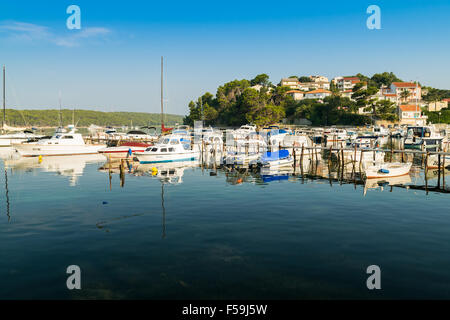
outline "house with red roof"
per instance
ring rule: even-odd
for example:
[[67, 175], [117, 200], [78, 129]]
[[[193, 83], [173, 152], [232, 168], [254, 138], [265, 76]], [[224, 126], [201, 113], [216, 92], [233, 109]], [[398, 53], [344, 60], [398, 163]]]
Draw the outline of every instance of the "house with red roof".
[[289, 90], [291, 91], [287, 91], [286, 94], [292, 96], [295, 101], [303, 100], [305, 92], [300, 90]]
[[398, 112], [400, 123], [401, 124], [410, 124], [414, 125], [419, 124], [425, 125], [426, 123], [427, 116], [422, 115], [422, 111], [418, 105], [404, 104], [406, 105], [399, 105], [398, 108]]
[[332, 80], [335, 84], [338, 89], [338, 90], [343, 91], [352, 90], [355, 85], [360, 82], [360, 79], [357, 77], [352, 77], [354, 76], [350, 77], [337, 77]]
[[328, 90], [320, 89], [316, 89], [318, 90], [313, 90], [305, 93], [304, 96], [307, 99], [319, 99], [323, 100], [326, 97], [331, 96], [332, 92]]
[[[421, 86], [416, 82], [393, 82], [390, 87], [389, 94], [395, 94], [398, 102], [403, 102], [405, 103], [419, 101], [422, 99], [422, 93]], [[402, 92], [408, 92], [407, 95]]]

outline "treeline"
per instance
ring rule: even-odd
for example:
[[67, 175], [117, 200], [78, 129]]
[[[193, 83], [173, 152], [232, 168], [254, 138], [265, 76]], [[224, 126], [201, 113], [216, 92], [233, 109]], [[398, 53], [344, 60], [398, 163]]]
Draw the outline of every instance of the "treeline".
[[[268, 74], [261, 74], [250, 80], [236, 80], [226, 83], [218, 88], [215, 95], [208, 92], [204, 94], [196, 100], [189, 103], [189, 115], [184, 118], [185, 124], [192, 125], [195, 120], [204, 120], [207, 125], [216, 125], [237, 126], [247, 123], [251, 123], [262, 126], [279, 122], [283, 120], [293, 124], [298, 118], [304, 118], [311, 121], [313, 125], [358, 125], [371, 123], [373, 119], [382, 119], [393, 120], [397, 119], [395, 104], [388, 101], [376, 101], [374, 96], [382, 85], [389, 86], [393, 81], [402, 81], [392, 73], [386, 72], [374, 75], [370, 78], [360, 74], [355, 75], [361, 78], [362, 82], [355, 87], [352, 98], [342, 97], [340, 92], [335, 87], [331, 86], [332, 96], [326, 98], [322, 101], [314, 100], [305, 100], [295, 101], [293, 97], [287, 93], [291, 88], [271, 84]], [[357, 114], [360, 107], [372, 116]], [[305, 81], [310, 78], [301, 75], [298, 79]]]
[[[75, 123], [78, 127], [85, 127], [93, 124], [101, 126], [124, 126], [122, 125], [144, 126], [148, 125], [153, 126], [160, 126], [160, 114], [152, 113], [128, 112], [106, 112], [86, 110], [71, 110], [65, 109], [61, 111], [62, 117], [62, 122], [64, 126]], [[16, 126], [21, 127], [25, 126], [30, 127], [55, 127], [59, 125], [60, 119], [59, 110], [26, 110], [6, 109], [6, 123], [11, 126]], [[183, 117], [179, 115], [165, 114], [164, 121], [168, 126], [183, 122]]]

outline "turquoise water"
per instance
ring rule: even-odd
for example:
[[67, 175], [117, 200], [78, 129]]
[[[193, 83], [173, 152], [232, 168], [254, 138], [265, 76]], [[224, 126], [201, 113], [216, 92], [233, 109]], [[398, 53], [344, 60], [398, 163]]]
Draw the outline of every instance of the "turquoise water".
[[[124, 188], [120, 187], [119, 174], [113, 174], [110, 188], [108, 171], [100, 170], [102, 160], [64, 167], [62, 163], [8, 163], [0, 167], [0, 210], [0, 299], [50, 298], [67, 299], [292, 299], [315, 298], [324, 299], [361, 298], [365, 299], [392, 298], [450, 298], [450, 194], [387, 186], [368, 189], [364, 196], [364, 185], [333, 181], [331, 185], [327, 179], [303, 179], [299, 176], [290, 176], [286, 179], [264, 182], [258, 174], [238, 175], [219, 170], [215, 176], [200, 168], [185, 168], [178, 183], [147, 174], [126, 174]], [[79, 265], [82, 273], [82, 290], [66, 289], [66, 268], [70, 265]], [[366, 288], [366, 267], [374, 264], [381, 267], [381, 290], [371, 291]], [[420, 180], [420, 174], [411, 181]], [[433, 178], [428, 184], [435, 185]]]

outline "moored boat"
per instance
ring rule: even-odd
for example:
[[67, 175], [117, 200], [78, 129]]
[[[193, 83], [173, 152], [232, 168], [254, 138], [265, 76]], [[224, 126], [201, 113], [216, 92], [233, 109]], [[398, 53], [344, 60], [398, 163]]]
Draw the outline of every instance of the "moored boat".
[[81, 134], [75, 133], [75, 128], [71, 127], [69, 133], [60, 133], [58, 130], [51, 138], [41, 139], [35, 142], [13, 144], [12, 146], [20, 155], [25, 157], [42, 156], [53, 156], [74, 155], [97, 154], [99, 149], [101, 149], [107, 146], [103, 144], [86, 144]]
[[190, 142], [180, 136], [176, 135], [169, 135], [161, 137], [158, 143], [142, 152], [135, 152], [134, 154], [137, 158], [141, 164], [154, 163], [172, 162], [183, 161], [193, 161], [199, 158], [199, 151], [194, 149], [198, 149], [196, 145], [194, 145], [194, 148], [191, 148]]
[[280, 151], [269, 152], [265, 152], [262, 156], [260, 161], [262, 165], [262, 167], [269, 168], [274, 168], [286, 166], [292, 166], [294, 162], [293, 158], [290, 154], [288, 150], [278, 150]]
[[411, 169], [412, 163], [404, 163], [396, 162], [394, 163], [385, 163], [370, 165], [364, 168], [365, 175], [367, 179], [379, 178], [390, 177], [397, 177], [407, 175]]
[[130, 158], [136, 152], [141, 152], [145, 151], [149, 147], [153, 145], [148, 143], [132, 142], [127, 142], [117, 146], [103, 148], [97, 151], [99, 153], [107, 157], [107, 158], [118, 159]]

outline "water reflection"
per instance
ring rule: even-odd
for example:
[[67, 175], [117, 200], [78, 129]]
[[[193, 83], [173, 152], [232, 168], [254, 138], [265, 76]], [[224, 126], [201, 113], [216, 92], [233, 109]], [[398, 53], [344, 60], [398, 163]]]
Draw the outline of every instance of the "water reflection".
[[4, 170], [5, 174], [5, 188], [6, 206], [6, 212], [8, 220], [9, 223], [10, 221], [10, 204], [9, 195], [8, 182], [7, 169], [5, 166]]
[[382, 192], [385, 186], [391, 186], [390, 191], [391, 192], [392, 192], [392, 188], [393, 186], [406, 185], [411, 183], [412, 182], [411, 177], [410, 175], [405, 175], [405, 176], [376, 179], [367, 179], [364, 186], [364, 195], [366, 195], [367, 191], [370, 189], [381, 189]]
[[20, 158], [16, 159], [12, 158], [4, 160], [5, 168], [11, 169], [14, 172], [27, 172], [35, 170], [41, 170], [45, 172], [55, 173], [64, 177], [68, 177], [70, 186], [77, 186], [78, 178], [82, 176], [86, 165], [92, 163], [100, 163], [105, 161], [103, 156], [94, 154], [94, 155], [64, 156], [43, 157], [41, 158], [36, 157]]

